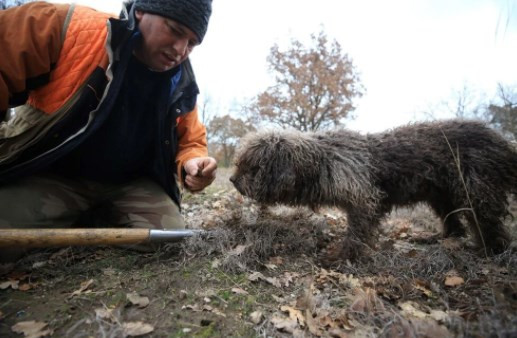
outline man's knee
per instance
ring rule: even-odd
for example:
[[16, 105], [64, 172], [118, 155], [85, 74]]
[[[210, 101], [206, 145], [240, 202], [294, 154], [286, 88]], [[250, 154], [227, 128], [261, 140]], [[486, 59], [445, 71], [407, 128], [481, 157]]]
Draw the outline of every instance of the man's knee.
[[168, 229], [185, 229], [185, 224], [178, 205], [171, 199], [161, 186], [149, 179], [139, 179], [124, 187], [120, 196], [112, 201], [118, 215], [115, 221], [118, 225], [139, 228]]

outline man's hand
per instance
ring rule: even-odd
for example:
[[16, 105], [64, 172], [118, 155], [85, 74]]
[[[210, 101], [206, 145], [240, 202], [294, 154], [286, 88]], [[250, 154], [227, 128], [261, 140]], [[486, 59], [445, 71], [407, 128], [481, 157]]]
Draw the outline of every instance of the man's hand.
[[185, 172], [186, 172], [185, 183], [186, 188], [193, 192], [197, 192], [202, 190], [213, 182], [216, 176], [217, 163], [215, 159], [211, 157], [201, 157], [197, 158], [194, 158], [187, 161], [184, 166]]

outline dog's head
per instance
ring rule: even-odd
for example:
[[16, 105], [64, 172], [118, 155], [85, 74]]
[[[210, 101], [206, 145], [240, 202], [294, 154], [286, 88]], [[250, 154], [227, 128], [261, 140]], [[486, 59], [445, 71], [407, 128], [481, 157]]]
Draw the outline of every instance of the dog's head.
[[289, 203], [295, 193], [296, 175], [292, 142], [288, 136], [279, 132], [268, 131], [250, 134], [244, 138], [242, 143], [237, 152], [235, 159], [235, 171], [230, 180], [240, 193], [262, 203], [269, 204], [280, 202]]
[[280, 203], [294, 205], [305, 205], [310, 204], [309, 192], [318, 179], [321, 152], [315, 145], [310, 133], [304, 133], [292, 131], [269, 131], [250, 134], [244, 138], [242, 145], [237, 152], [235, 159], [235, 174], [229, 179], [240, 193], [264, 204]]

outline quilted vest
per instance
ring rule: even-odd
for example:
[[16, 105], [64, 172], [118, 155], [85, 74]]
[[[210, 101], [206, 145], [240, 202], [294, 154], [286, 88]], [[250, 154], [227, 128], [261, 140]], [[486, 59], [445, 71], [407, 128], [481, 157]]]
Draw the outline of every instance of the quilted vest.
[[64, 105], [80, 88], [96, 67], [106, 68], [108, 64], [108, 56], [105, 49], [107, 37], [107, 21], [110, 15], [106, 13], [98, 12], [92, 9], [80, 6], [76, 7], [71, 5], [69, 13], [69, 22], [65, 22], [63, 30], [65, 36], [60, 54], [55, 68], [50, 75], [50, 82], [39, 89], [32, 91], [27, 102], [32, 106], [50, 115]]

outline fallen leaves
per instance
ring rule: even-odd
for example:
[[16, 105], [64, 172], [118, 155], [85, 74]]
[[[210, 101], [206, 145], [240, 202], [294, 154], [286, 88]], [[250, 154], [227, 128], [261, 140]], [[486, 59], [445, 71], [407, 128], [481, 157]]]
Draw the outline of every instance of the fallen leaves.
[[27, 281], [29, 280], [29, 276], [27, 273], [19, 272], [14, 272], [7, 276], [8, 280], [0, 283], [0, 290], [4, 290], [10, 288], [14, 290], [27, 291], [34, 288], [38, 284]]
[[196, 312], [204, 312], [202, 311], [210, 312], [222, 317], [227, 317], [225, 316], [227, 315], [217, 308], [214, 307], [207, 304], [202, 305], [204, 306], [200, 306], [197, 304], [187, 304], [189, 305], [184, 305], [182, 306], [182, 310], [186, 310], [184, 309], [190, 310]]
[[377, 295], [375, 290], [371, 288], [365, 288], [363, 289], [355, 289], [355, 297], [352, 304], [350, 306], [350, 310], [355, 312], [362, 313], [372, 314], [378, 312], [386, 310], [382, 301]]
[[48, 324], [44, 322], [30, 321], [22, 321], [24, 322], [19, 322], [11, 327], [11, 330], [16, 333], [22, 334], [28, 338], [36, 338], [48, 336], [52, 334], [54, 330], [46, 328]]
[[299, 326], [304, 327], [305, 325], [305, 318], [301, 311], [289, 306], [281, 306], [280, 309], [283, 312], [287, 312], [289, 315], [289, 319], [295, 321], [296, 321]]
[[154, 326], [150, 324], [141, 321], [137, 321], [123, 322], [118, 318], [120, 314], [116, 315], [115, 309], [105, 307], [101, 308], [95, 309], [95, 315], [97, 319], [101, 319], [120, 326], [123, 332], [123, 337], [132, 336], [139, 336], [144, 335], [150, 333], [154, 331]]
[[149, 304], [149, 298], [144, 296], [140, 296], [138, 293], [134, 292], [126, 294], [126, 296], [127, 300], [132, 304], [137, 306], [139, 308], [144, 308], [148, 306]]
[[281, 288], [281, 284], [278, 278], [272, 277], [265, 277], [262, 273], [258, 272], [253, 272], [248, 276], [248, 280], [252, 281], [252, 282], [261, 280], [265, 281], [274, 286], [278, 288]]
[[444, 283], [445, 285], [451, 287], [455, 287], [464, 284], [464, 280], [462, 277], [456, 276], [447, 276], [445, 279]]
[[139, 321], [135, 321], [137, 322], [126, 322], [122, 324], [123, 331], [125, 336], [139, 336], [144, 335], [150, 333], [154, 331], [154, 327], [152, 325]]
[[18, 289], [19, 285], [19, 281], [15, 280], [10, 280], [0, 283], [0, 289], [5, 290], [3, 289], [11, 288], [15, 290]]
[[235, 287], [231, 289], [232, 292], [239, 295], [247, 295], [249, 294], [246, 290], [239, 288]]
[[270, 320], [271, 322], [277, 330], [282, 331], [289, 333], [293, 333], [298, 327], [298, 325], [297, 321], [286, 317], [282, 315], [273, 315], [271, 319]]
[[451, 271], [447, 272], [444, 282], [444, 285], [450, 287], [456, 287], [464, 284], [464, 279], [460, 276], [456, 270], [449, 270]]
[[260, 311], [255, 311], [250, 314], [250, 319], [253, 323], [257, 325], [261, 323], [264, 317], [263, 313]]
[[83, 293], [88, 293], [92, 291], [87, 289], [91, 288], [90, 287], [94, 282], [94, 280], [93, 279], [89, 279], [91, 280], [84, 281], [80, 284], [80, 288], [72, 292], [72, 294], [68, 297], [71, 298], [72, 298], [79, 295]]

